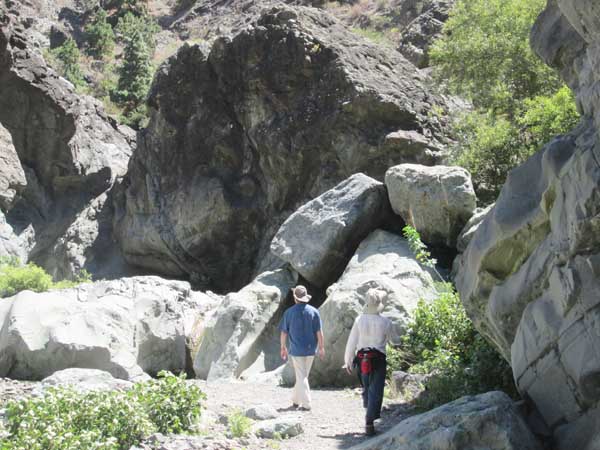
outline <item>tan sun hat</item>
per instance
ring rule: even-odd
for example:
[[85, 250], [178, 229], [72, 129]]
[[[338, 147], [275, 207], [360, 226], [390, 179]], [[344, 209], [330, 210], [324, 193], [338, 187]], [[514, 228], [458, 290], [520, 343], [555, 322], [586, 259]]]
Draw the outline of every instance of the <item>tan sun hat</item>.
[[364, 314], [380, 314], [383, 310], [385, 306], [383, 300], [387, 294], [386, 292], [381, 290], [375, 289], [369, 289], [366, 294], [365, 303]]
[[312, 297], [308, 295], [307, 290], [304, 286], [300, 285], [299, 285], [292, 289], [293, 295], [296, 301], [304, 303], [308, 303]]

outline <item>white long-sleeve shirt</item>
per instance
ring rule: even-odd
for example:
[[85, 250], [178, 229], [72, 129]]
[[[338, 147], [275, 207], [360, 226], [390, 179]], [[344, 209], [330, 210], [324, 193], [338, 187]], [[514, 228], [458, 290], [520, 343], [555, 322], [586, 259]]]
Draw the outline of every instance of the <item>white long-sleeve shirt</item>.
[[392, 323], [389, 319], [377, 314], [363, 314], [358, 316], [353, 325], [346, 345], [344, 362], [345, 361], [346, 367], [351, 367], [355, 354], [359, 349], [370, 347], [378, 350], [385, 354], [386, 352], [386, 343], [390, 340], [392, 332]]

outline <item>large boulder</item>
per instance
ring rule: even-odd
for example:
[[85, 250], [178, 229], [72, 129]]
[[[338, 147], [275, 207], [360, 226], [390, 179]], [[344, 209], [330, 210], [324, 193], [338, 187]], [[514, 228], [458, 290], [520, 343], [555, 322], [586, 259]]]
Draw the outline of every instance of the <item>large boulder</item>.
[[530, 430], [518, 409], [510, 398], [502, 392], [495, 391], [475, 396], [464, 397], [420, 415], [413, 416], [403, 421], [382, 435], [351, 448], [355, 450], [385, 450], [389, 449], [410, 450], [543, 450], [542, 446]]
[[181, 371], [186, 369], [186, 346], [184, 324], [184, 311], [190, 312], [186, 305], [193, 304], [195, 295], [186, 282], [164, 280], [157, 277], [133, 277], [119, 280], [84, 284], [72, 289], [39, 293], [24, 291], [0, 302], [0, 375], [18, 379], [40, 380], [59, 370], [70, 368], [88, 368], [105, 370], [117, 378], [133, 380], [156, 374], [161, 370]]
[[287, 262], [306, 279], [317, 286], [325, 288], [339, 277], [351, 256], [362, 240], [372, 231], [380, 226], [388, 217], [390, 210], [385, 188], [383, 184], [363, 174], [356, 174], [320, 196], [304, 205], [291, 215], [282, 225], [273, 239], [270, 248], [272, 253]]
[[[280, 225], [295, 209], [358, 171], [380, 180], [389, 166], [405, 162], [437, 163], [444, 152], [444, 127], [439, 118], [429, 114], [432, 108], [446, 108], [442, 100], [429, 91], [426, 77], [397, 53], [377, 46], [347, 29], [328, 14], [310, 7], [281, 6], [265, 10], [230, 37], [217, 39], [210, 49], [205, 45], [184, 46], [158, 70], [149, 96], [150, 124], [141, 134], [124, 187], [116, 223], [120, 244], [129, 263], [172, 276], [190, 275], [218, 292], [241, 288], [251, 280], [256, 267], [269, 252], [269, 243]], [[421, 152], [403, 139], [387, 143], [385, 137], [401, 129], [419, 136]]]
[[454, 247], [459, 234], [476, 209], [477, 200], [473, 187], [470, 174], [464, 169], [459, 167], [439, 166], [430, 167], [412, 164], [403, 164], [391, 168], [386, 172], [385, 183], [388, 190], [390, 202], [394, 212], [402, 217], [406, 223], [410, 224], [418, 230], [423, 240], [429, 244]]
[[557, 450], [576, 448], [588, 450], [597, 448], [599, 440], [600, 406], [600, 365], [599, 300], [600, 281], [600, 178], [598, 126], [600, 117], [598, 98], [598, 61], [600, 57], [599, 10], [596, 2], [585, 0], [551, 0], [537, 22], [532, 33], [533, 46], [547, 62], [556, 67], [574, 89], [584, 117], [579, 127], [569, 135], [557, 138], [519, 167], [511, 172], [496, 204], [479, 226], [465, 252], [457, 262], [456, 284], [466, 308], [478, 328], [492, 340], [511, 363], [516, 383], [520, 391], [533, 401], [554, 433]]
[[[231, 378], [240, 376], [242, 372], [251, 366], [264, 351], [269, 339], [271, 329], [277, 326], [286, 308], [290, 303], [290, 292], [297, 282], [297, 274], [286, 268], [261, 274], [250, 284], [238, 292], [227, 295], [214, 313], [210, 321], [206, 324], [201, 342], [194, 361], [194, 370], [197, 377], [203, 379]], [[276, 350], [275, 354], [263, 361], [265, 371], [276, 368], [282, 363]]]
[[0, 209], [7, 211], [11, 207], [17, 195], [27, 184], [24, 172], [14, 147], [10, 133], [0, 124]]
[[[13, 246], [20, 246], [10, 254], [17, 253], [44, 266], [49, 272], [58, 277], [73, 277], [83, 268], [98, 276], [119, 275], [124, 264], [112, 237], [112, 205], [106, 199], [113, 183], [125, 174], [135, 138], [133, 131], [118, 124], [106, 115], [99, 101], [87, 96], [79, 96], [72, 85], [47, 66], [40, 52], [29, 39], [28, 21], [5, 13], [0, 4], [0, 124], [4, 138], [0, 139], [2, 162], [7, 154], [7, 131], [12, 138], [11, 162], [9, 166], [2, 165], [0, 191], [5, 192], [5, 179], [7, 167], [18, 168], [10, 172], [19, 180], [8, 178], [11, 211], [6, 212], [4, 222], [14, 235]], [[58, 258], [54, 258], [60, 240], [73, 243]], [[6, 211], [6, 194], [1, 192], [3, 207]], [[16, 202], [12, 190], [20, 193]]]
[[350, 261], [340, 279], [328, 289], [328, 298], [320, 308], [326, 345], [324, 360], [316, 361], [311, 372], [312, 383], [327, 385], [347, 385], [356, 383], [356, 376], [350, 376], [343, 370], [345, 346], [353, 324], [357, 316], [363, 312], [366, 292], [373, 287], [386, 292], [384, 315], [392, 320], [396, 339], [405, 332], [406, 325], [419, 300], [431, 300], [435, 294], [432, 277], [417, 262], [409, 248], [406, 240], [401, 237], [382, 230], [376, 230], [363, 241]]

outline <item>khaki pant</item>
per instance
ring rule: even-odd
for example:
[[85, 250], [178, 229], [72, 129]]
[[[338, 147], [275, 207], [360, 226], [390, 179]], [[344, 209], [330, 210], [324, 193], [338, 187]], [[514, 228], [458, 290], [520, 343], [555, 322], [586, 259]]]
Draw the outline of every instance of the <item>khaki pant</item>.
[[311, 397], [309, 383], [308, 379], [314, 358], [314, 356], [307, 356], [303, 357], [297, 356], [290, 356], [294, 367], [296, 382], [293, 390], [292, 399], [293, 403], [309, 409], [311, 408]]

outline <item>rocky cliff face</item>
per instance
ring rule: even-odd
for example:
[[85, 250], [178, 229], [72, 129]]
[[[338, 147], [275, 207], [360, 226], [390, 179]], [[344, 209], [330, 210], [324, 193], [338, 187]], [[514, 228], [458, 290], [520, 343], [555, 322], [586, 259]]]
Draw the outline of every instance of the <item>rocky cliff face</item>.
[[31, 43], [25, 28], [15, 17], [0, 11], [0, 122], [3, 137], [0, 141], [1, 160], [9, 162], [0, 169], [4, 178], [0, 186], [0, 248], [3, 254], [18, 256], [24, 260], [33, 260], [43, 265], [56, 277], [69, 277], [84, 268], [99, 276], [123, 272], [123, 265], [118, 256], [118, 248], [113, 245], [110, 232], [112, 215], [108, 192], [115, 180], [124, 175], [135, 138], [132, 131], [106, 116], [99, 102], [90, 97], [77, 95], [71, 85], [48, 68], [40, 54]]
[[598, 323], [600, 316], [598, 295], [600, 267], [600, 160], [598, 133], [599, 106], [600, 10], [596, 2], [584, 0], [550, 0], [545, 11], [540, 17], [532, 33], [534, 47], [547, 62], [558, 68], [575, 92], [584, 117], [580, 126], [568, 136], [557, 138], [510, 175], [495, 206], [480, 225], [467, 249], [458, 262], [457, 286], [468, 310], [480, 330], [493, 340], [511, 362], [516, 382], [521, 392], [532, 399], [555, 434], [558, 449], [597, 449], [600, 414], [600, 343]]
[[152, 111], [150, 126], [141, 135], [123, 187], [117, 226], [120, 242], [128, 261], [149, 270], [173, 276], [192, 275], [210, 288], [233, 290], [248, 281], [257, 264], [268, 251], [268, 245], [278, 226], [303, 201], [313, 198], [357, 171], [381, 179], [389, 166], [403, 162], [436, 163], [443, 153], [443, 124], [431, 111], [445, 106], [427, 90], [425, 77], [400, 55], [387, 53], [352, 33], [327, 14], [311, 8], [283, 6], [268, 10], [233, 38], [219, 38], [210, 49], [200, 46], [185, 46], [158, 71], [148, 100]]

